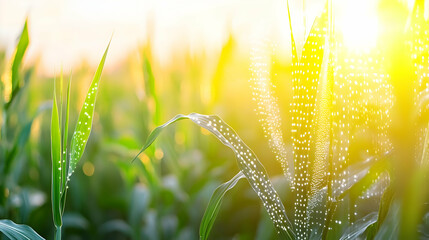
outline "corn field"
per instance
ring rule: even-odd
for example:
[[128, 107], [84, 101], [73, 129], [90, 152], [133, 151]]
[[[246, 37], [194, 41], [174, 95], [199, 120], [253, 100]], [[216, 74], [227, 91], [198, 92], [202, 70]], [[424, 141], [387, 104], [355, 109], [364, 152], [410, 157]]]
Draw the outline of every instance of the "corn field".
[[[216, 54], [185, 50], [173, 56], [171, 64], [162, 64], [154, 51], [155, 45], [151, 37], [111, 71], [105, 68], [116, 36], [106, 39], [106, 46], [94, 50], [100, 59], [96, 70], [82, 60], [81, 66], [70, 70], [61, 69], [53, 76], [39, 73], [39, 63], [25, 60], [32, 43], [31, 18], [25, 21], [10, 57], [5, 50], [0, 50], [0, 103], [2, 107], [0, 121], [0, 239], [310, 239], [429, 239], [429, 192], [426, 184], [429, 180], [429, 42], [428, 1], [414, 0], [410, 9], [404, 1], [376, 0], [377, 22], [360, 10], [360, 3], [327, 0], [317, 4], [313, 1], [282, 1], [288, 26], [289, 52], [283, 53], [276, 40], [261, 35], [247, 50], [231, 31]], [[342, 11], [347, 3], [354, 8], [348, 22]], [[306, 14], [309, 8], [316, 12], [314, 20]], [[295, 22], [303, 20], [303, 26]]]

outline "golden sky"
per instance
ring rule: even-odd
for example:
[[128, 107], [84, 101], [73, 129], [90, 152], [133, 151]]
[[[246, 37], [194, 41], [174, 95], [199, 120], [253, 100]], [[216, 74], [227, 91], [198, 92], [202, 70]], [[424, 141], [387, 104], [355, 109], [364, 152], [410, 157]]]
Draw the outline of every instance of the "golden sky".
[[[252, 41], [268, 37], [278, 42], [280, 51], [288, 53], [290, 46], [290, 37], [285, 0], [215, 0], [60, 0], [0, 0], [0, 46], [7, 49], [8, 54], [12, 53], [15, 42], [27, 15], [28, 16], [31, 41], [28, 58], [33, 59], [39, 56], [44, 73], [52, 74], [60, 68], [70, 69], [86, 58], [92, 66], [97, 64], [112, 33], [114, 34], [106, 67], [112, 66], [144, 42], [149, 31], [153, 41], [154, 53], [161, 63], [168, 63], [173, 52], [188, 49], [192, 52], [206, 51], [218, 51], [226, 40], [231, 30], [240, 45], [245, 47], [251, 45]], [[323, 6], [325, 0], [290, 0], [294, 29], [299, 44], [304, 39], [304, 29], [308, 31], [315, 16]], [[360, 0], [358, 5], [349, 0], [337, 1], [345, 16], [352, 19], [344, 23], [353, 23], [355, 16], [365, 16], [364, 26], [373, 26], [375, 1], [367, 0]], [[306, 16], [304, 28], [303, 8]], [[152, 26], [152, 30], [148, 31], [148, 26]], [[356, 39], [356, 35], [349, 38]]]

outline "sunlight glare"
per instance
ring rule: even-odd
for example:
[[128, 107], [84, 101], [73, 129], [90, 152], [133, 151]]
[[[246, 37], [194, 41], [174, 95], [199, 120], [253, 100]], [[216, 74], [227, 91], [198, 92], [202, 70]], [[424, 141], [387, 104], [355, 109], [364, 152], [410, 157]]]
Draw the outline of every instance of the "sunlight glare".
[[377, 41], [379, 25], [377, 15], [377, 1], [363, 0], [353, 2], [349, 1], [344, 7], [344, 15], [340, 16], [337, 23], [340, 31], [343, 35], [344, 43], [347, 47], [357, 50], [362, 50], [370, 48], [375, 47]]

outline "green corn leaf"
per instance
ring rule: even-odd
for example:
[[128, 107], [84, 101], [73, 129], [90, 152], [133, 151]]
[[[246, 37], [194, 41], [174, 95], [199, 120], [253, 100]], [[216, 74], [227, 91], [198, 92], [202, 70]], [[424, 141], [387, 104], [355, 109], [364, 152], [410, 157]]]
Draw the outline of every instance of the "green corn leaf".
[[[331, 93], [330, 92], [329, 69], [328, 62], [322, 60], [326, 57], [329, 57], [329, 52], [325, 53], [325, 46], [327, 46], [327, 28], [329, 21], [328, 15], [325, 7], [324, 11], [316, 18], [311, 29], [310, 33], [303, 46], [301, 58], [299, 59], [297, 53], [293, 33], [291, 27], [292, 59], [292, 78], [293, 91], [292, 114], [292, 130], [294, 169], [294, 180], [296, 191], [296, 198], [294, 226], [300, 239], [307, 239], [309, 232], [309, 226], [307, 210], [308, 201], [312, 194], [323, 188], [325, 180], [325, 174], [328, 166], [325, 155], [327, 154], [330, 124], [330, 113], [329, 115]], [[318, 89], [319, 85], [323, 89]], [[321, 101], [320, 104], [316, 100]]]
[[208, 130], [215, 136], [225, 145], [232, 149], [236, 156], [239, 167], [249, 182], [251, 186], [261, 200], [269, 215], [278, 233], [282, 239], [292, 239], [296, 236], [293, 231], [292, 225], [287, 217], [284, 207], [276, 191], [273, 187], [265, 169], [251, 149], [245, 144], [230, 126], [217, 116], [213, 115], [203, 115], [195, 113], [187, 115], [180, 114], [173, 118], [169, 121], [153, 130], [146, 141], [146, 143], [139, 154], [149, 147], [154, 141], [163, 129], [174, 122], [184, 119], [189, 119], [199, 126]]
[[341, 240], [359, 239], [369, 226], [370, 226], [376, 222], [378, 218], [378, 214], [377, 212], [373, 212], [362, 218], [353, 223], [354, 224], [349, 227], [348, 227], [343, 235], [340, 239]]
[[245, 177], [243, 173], [244, 172], [240, 172], [227, 182], [224, 183], [217, 187], [212, 196], [207, 207], [203, 217], [200, 224], [200, 229], [199, 231], [201, 240], [205, 240], [208, 239], [209, 235], [219, 211], [224, 195], [237, 184], [239, 180]]
[[71, 141], [70, 154], [69, 164], [68, 169], [67, 180], [68, 182], [71, 175], [72, 175], [76, 166], [78, 162], [82, 156], [88, 139], [91, 131], [92, 126], [92, 122], [96, 99], [97, 92], [99, 85], [103, 68], [110, 44], [110, 41], [100, 62], [88, 92], [85, 99], [84, 104], [79, 115], [77, 124]]
[[17, 46], [15, 56], [12, 65], [12, 93], [10, 103], [16, 95], [19, 89], [20, 85], [19, 70], [20, 67], [25, 53], [29, 44], [29, 38], [27, 24], [27, 20], [26, 20], [21, 34], [20, 39]]
[[54, 223], [56, 227], [60, 227], [62, 225], [61, 220], [61, 208], [60, 204], [61, 200], [61, 154], [61, 135], [59, 121], [58, 108], [57, 104], [55, 86], [54, 88], [54, 92], [52, 112], [51, 121], [51, 147], [52, 169], [52, 176], [51, 193], [52, 207], [53, 217]]
[[62, 190], [61, 203], [62, 209], [64, 212], [67, 189], [67, 175], [68, 162], [67, 157], [67, 149], [68, 143], [67, 145], [68, 135], [69, 115], [69, 109], [71, 85], [71, 76], [68, 83], [66, 99], [66, 116], [64, 129], [63, 142], [63, 147], [62, 151], [63, 157], [62, 166], [61, 166], [63, 170], [62, 173]]
[[0, 232], [1, 232], [7, 237], [12, 240], [21, 240], [25, 239], [32, 240], [44, 240], [44, 238], [42, 237], [37, 233], [30, 227], [26, 225], [18, 224], [6, 219], [2, 219], [1, 221], [0, 219]]

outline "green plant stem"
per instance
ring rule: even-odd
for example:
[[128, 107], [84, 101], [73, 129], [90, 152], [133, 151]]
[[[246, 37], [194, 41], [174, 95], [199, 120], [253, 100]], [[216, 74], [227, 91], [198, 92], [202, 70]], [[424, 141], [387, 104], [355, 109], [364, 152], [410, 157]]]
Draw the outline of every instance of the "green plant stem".
[[61, 240], [61, 226], [57, 227], [56, 226], [55, 235], [55, 240]]

